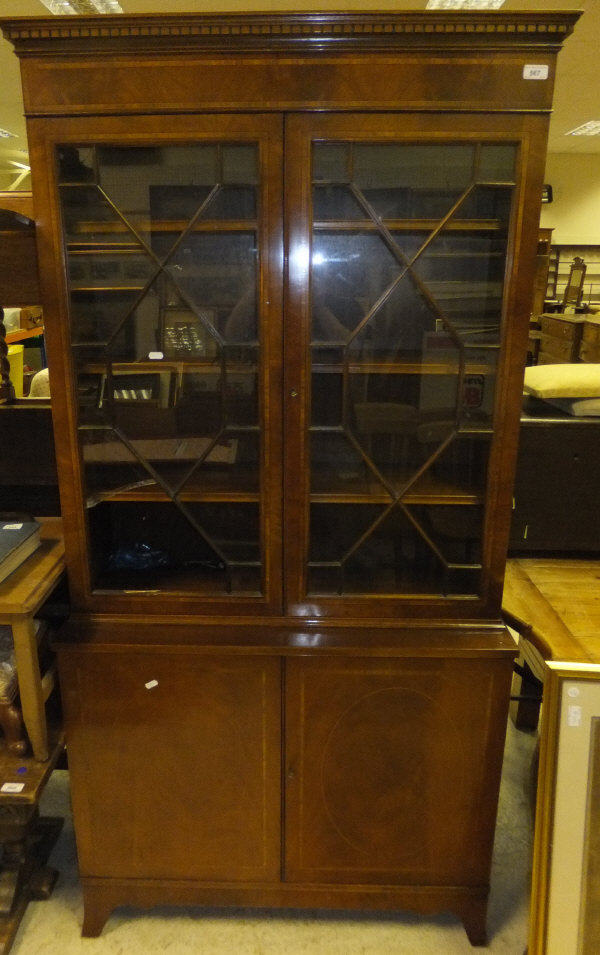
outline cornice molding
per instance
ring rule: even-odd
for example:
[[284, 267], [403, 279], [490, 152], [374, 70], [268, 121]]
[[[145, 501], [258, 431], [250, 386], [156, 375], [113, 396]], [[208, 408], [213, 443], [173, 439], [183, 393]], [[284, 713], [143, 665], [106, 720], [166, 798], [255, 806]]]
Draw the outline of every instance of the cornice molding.
[[186, 49], [210, 50], [301, 49], [306, 52], [341, 49], [392, 49], [456, 47], [483, 48], [529, 47], [555, 49], [569, 36], [580, 14], [576, 12], [546, 11], [527, 13], [424, 13], [393, 12], [325, 13], [167, 14], [124, 16], [0, 18], [0, 28], [19, 54], [53, 54], [64, 48], [72, 52], [90, 53], [98, 45], [103, 51], [130, 48], [165, 50], [163, 41], [169, 40], [168, 51]]

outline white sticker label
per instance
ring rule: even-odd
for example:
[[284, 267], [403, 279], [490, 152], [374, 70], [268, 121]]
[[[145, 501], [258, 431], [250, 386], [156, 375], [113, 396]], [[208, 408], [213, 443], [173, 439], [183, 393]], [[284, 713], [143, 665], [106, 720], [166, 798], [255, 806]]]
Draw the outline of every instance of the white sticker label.
[[4, 527], [5, 530], [19, 530], [23, 527], [23, 523], [12, 523], [10, 524], [5, 524]]
[[149, 690], [154, 688], [158, 685], [158, 681], [155, 679], [149, 681], [145, 683], [145, 688]]
[[546, 64], [526, 64], [523, 68], [523, 78], [530, 80], [547, 80], [549, 75], [549, 66]]
[[1, 785], [0, 792], [7, 793], [18, 793], [22, 792], [25, 787], [25, 783], [8, 782]]
[[582, 707], [579, 705], [570, 704], [567, 709], [567, 722], [569, 727], [577, 727], [581, 726], [582, 720]]

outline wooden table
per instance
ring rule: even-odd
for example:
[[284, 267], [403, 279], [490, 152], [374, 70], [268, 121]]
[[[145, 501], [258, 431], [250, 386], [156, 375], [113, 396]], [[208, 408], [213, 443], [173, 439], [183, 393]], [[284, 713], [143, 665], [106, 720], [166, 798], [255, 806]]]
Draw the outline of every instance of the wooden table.
[[52, 892], [58, 873], [45, 864], [62, 828], [63, 820], [59, 817], [40, 817], [38, 805], [41, 794], [64, 748], [62, 729], [51, 727], [48, 736], [48, 757], [44, 763], [32, 757], [18, 757], [7, 752], [4, 743], [0, 740], [0, 844], [2, 856], [0, 870], [0, 955], [5, 955], [10, 949], [29, 901], [47, 899]]
[[40, 546], [23, 564], [0, 584], [0, 623], [12, 626], [22, 714], [33, 752], [31, 757], [10, 753], [6, 741], [0, 739], [0, 955], [7, 955], [30, 899], [48, 899], [58, 874], [45, 864], [62, 826], [61, 818], [40, 818], [38, 805], [40, 796], [64, 748], [63, 728], [47, 724], [45, 703], [53, 686], [53, 670], [41, 674], [34, 617], [64, 575], [64, 552], [60, 518], [39, 519], [42, 525]]
[[600, 560], [545, 559], [512, 559], [507, 562], [503, 601], [503, 613], [508, 623], [536, 648], [545, 660], [559, 660], [573, 662], [600, 662]]
[[520, 635], [520, 656], [521, 674], [513, 683], [513, 690], [522, 700], [511, 704], [511, 715], [516, 726], [521, 729], [534, 729], [537, 725], [542, 695], [541, 690], [545, 674], [544, 661], [552, 660], [576, 663], [600, 663], [600, 561], [547, 558], [526, 558], [507, 561], [503, 600], [503, 617]]
[[64, 574], [64, 548], [60, 518], [40, 519], [42, 526], [40, 547], [15, 571], [0, 583], [0, 624], [9, 624], [12, 629], [22, 711], [23, 718], [35, 759], [43, 761], [49, 758], [45, 704], [54, 684], [54, 674], [52, 669], [43, 675], [40, 671], [35, 623], [35, 615], [50, 595]]
[[[586, 758], [568, 777], [567, 797], [569, 826], [565, 837], [563, 815], [558, 821], [556, 816], [559, 755], [560, 697], [556, 687], [562, 670], [575, 680], [578, 674], [597, 679], [597, 666], [600, 662], [600, 560], [546, 559], [509, 559], [506, 570], [503, 611], [506, 622], [520, 634], [520, 647], [523, 657], [545, 686], [543, 716], [540, 737], [540, 757], [535, 820], [529, 943], [529, 955], [546, 955], [548, 943], [556, 951], [556, 935], [548, 942], [550, 914], [556, 911], [556, 899], [565, 897], [579, 881], [579, 862], [575, 878], [565, 863], [564, 853], [554, 865], [552, 878], [557, 880], [553, 894], [549, 892], [552, 857], [562, 825], [561, 845], [567, 845], [569, 861], [591, 858], [578, 842], [578, 829], [573, 827], [574, 792], [591, 792], [590, 758]], [[554, 915], [552, 924], [578, 926], [579, 913], [576, 908], [569, 909], [567, 924], [562, 914]], [[580, 820], [577, 824], [585, 832], [585, 826]]]

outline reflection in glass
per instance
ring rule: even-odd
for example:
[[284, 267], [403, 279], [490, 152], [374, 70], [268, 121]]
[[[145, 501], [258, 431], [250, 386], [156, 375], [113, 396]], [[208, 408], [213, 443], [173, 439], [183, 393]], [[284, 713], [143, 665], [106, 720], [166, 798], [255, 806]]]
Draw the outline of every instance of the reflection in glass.
[[311, 498], [308, 592], [316, 594], [478, 594], [481, 566], [480, 540], [493, 420], [495, 378], [501, 338], [503, 289], [517, 148], [510, 144], [320, 143], [313, 146], [313, 226], [311, 264], [312, 339]]

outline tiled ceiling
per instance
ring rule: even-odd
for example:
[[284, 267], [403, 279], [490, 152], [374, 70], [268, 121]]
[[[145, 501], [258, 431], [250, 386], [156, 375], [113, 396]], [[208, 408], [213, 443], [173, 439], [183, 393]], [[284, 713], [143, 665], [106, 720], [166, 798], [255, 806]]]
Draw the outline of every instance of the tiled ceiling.
[[[600, 49], [600, 0], [506, 0], [502, 9], [506, 11], [583, 10], [583, 14], [559, 56], [553, 115], [550, 128], [549, 151], [555, 153], [600, 153], [600, 137], [564, 136], [567, 131], [591, 120], [600, 120], [600, 81], [597, 56]], [[125, 13], [195, 12], [281, 9], [307, 10], [368, 9], [424, 10], [427, 0], [396, 0], [392, 3], [357, 0], [347, 0], [342, 4], [333, 0], [298, 0], [287, 5], [284, 0], [264, 0], [253, 6], [242, 0], [230, 0], [224, 3], [217, 0], [137, 0], [119, 0]], [[27, 148], [18, 64], [11, 43], [0, 37], [0, 74], [2, 78], [2, 96], [0, 100], [0, 127], [17, 134], [17, 138], [0, 139], [0, 188], [8, 188], [5, 178], [8, 164], [16, 178], [20, 165], [27, 163]], [[0, 0], [0, 16], [47, 16], [48, 11], [39, 0]]]

